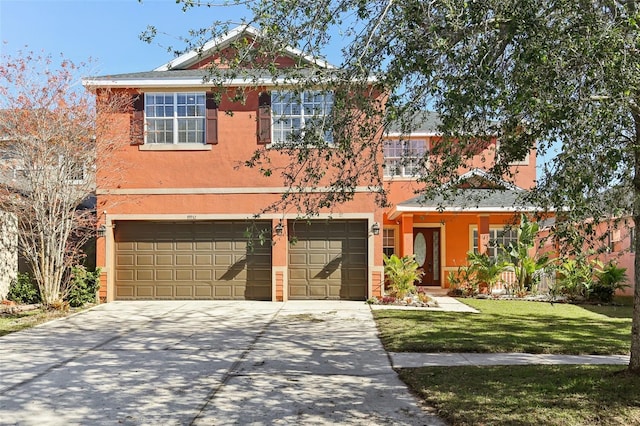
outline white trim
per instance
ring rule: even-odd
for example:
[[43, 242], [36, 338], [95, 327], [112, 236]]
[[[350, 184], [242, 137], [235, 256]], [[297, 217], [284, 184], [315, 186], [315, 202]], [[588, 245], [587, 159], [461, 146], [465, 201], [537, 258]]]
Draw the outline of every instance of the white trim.
[[151, 143], [147, 143], [138, 146], [139, 151], [212, 151], [212, 144], [194, 143], [173, 143], [169, 144]]
[[423, 207], [413, 206], [399, 206], [397, 205], [390, 219], [397, 217], [396, 213], [409, 212], [419, 213], [423, 212], [428, 213], [435, 212], [439, 213], [456, 212], [479, 213], [477, 212], [492, 213], [517, 212], [536, 212], [541, 210], [533, 206], [523, 207], [448, 207], [444, 207], [444, 209], [440, 209], [436, 206]]
[[388, 132], [384, 133], [385, 138], [386, 137], [408, 138], [419, 137], [439, 137], [443, 135], [441, 133], [433, 132], [412, 132], [408, 133], [396, 132]]
[[[220, 194], [280, 194], [288, 192], [301, 193], [323, 193], [333, 191], [328, 187], [313, 188], [300, 190], [294, 188], [284, 187], [222, 187], [220, 188], [133, 188], [99, 189], [95, 190], [97, 195], [189, 195]], [[374, 193], [379, 189], [363, 186], [359, 186], [355, 188], [355, 193]]]
[[[223, 49], [245, 34], [248, 34], [256, 38], [260, 38], [264, 37], [261, 31], [249, 25], [240, 25], [222, 36], [207, 42], [203, 45], [200, 53], [194, 50], [188, 52], [154, 69], [154, 71], [166, 71], [172, 69], [182, 69], [198, 62], [209, 55], [215, 49]], [[304, 54], [301, 50], [289, 46], [285, 46], [285, 51], [293, 56], [302, 58], [309, 63], [324, 68], [333, 69], [335, 67], [326, 61], [309, 55]]]
[[[120, 88], [159, 89], [181, 89], [209, 87], [214, 85], [212, 82], [204, 81], [202, 77], [193, 77], [189, 78], [113, 78], [109, 79], [97, 78], [82, 78], [82, 85], [89, 88], [107, 87]], [[291, 79], [283, 77], [264, 77], [256, 79], [248, 78], [236, 78], [225, 80], [222, 84], [223, 87], [243, 87], [252, 88], [258, 86], [272, 87], [283, 86], [291, 86], [305, 80], [299, 79]], [[316, 83], [330, 83], [334, 80], [330, 75], [323, 79], [319, 79]], [[374, 83], [378, 80], [372, 77], [367, 78], [367, 83]]]

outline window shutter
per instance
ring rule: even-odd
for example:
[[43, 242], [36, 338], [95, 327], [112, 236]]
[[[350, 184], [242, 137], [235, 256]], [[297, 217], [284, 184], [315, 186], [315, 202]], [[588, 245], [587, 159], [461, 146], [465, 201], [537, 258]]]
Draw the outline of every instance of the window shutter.
[[259, 97], [258, 118], [258, 144], [267, 144], [271, 143], [271, 95], [267, 92], [262, 92]]
[[133, 97], [133, 112], [130, 119], [130, 145], [144, 145], [144, 94], [134, 94]]
[[214, 97], [214, 92], [206, 92], [206, 144], [218, 144], [218, 106]]

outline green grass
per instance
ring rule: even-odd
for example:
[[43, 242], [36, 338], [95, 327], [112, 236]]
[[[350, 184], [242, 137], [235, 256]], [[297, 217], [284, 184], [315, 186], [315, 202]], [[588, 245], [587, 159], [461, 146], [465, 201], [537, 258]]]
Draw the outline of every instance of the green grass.
[[620, 372], [625, 367], [617, 366], [545, 366], [437, 367], [402, 369], [399, 376], [444, 419], [454, 425], [640, 425], [640, 379]]
[[487, 352], [492, 353], [509, 352], [568, 354], [628, 354], [630, 345], [631, 312], [629, 307], [616, 306], [584, 307], [568, 304], [554, 304], [538, 302], [462, 299], [463, 302], [479, 310], [480, 314], [450, 312], [383, 310], [374, 311], [383, 344], [388, 351], [399, 352]]
[[0, 336], [32, 327], [39, 324], [50, 321], [54, 319], [66, 316], [70, 314], [70, 312], [41, 309], [35, 309], [37, 310], [26, 311], [12, 314], [0, 313]]

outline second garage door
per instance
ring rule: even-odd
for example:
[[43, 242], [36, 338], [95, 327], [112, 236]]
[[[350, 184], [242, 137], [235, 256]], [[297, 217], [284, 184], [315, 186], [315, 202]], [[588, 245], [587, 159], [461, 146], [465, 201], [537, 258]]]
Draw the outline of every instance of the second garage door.
[[[262, 245], [256, 241], [252, 245], [246, 235], [249, 224], [244, 221], [189, 222], [117, 221], [115, 231], [115, 299], [120, 300], [212, 299], [255, 300], [271, 300], [271, 246], [268, 242]], [[256, 222], [254, 229], [270, 229], [270, 222]]]
[[289, 299], [332, 299], [365, 300], [367, 295], [368, 259], [368, 229], [366, 220], [345, 220], [321, 221], [290, 221], [288, 225], [289, 235], [292, 242], [289, 248]]

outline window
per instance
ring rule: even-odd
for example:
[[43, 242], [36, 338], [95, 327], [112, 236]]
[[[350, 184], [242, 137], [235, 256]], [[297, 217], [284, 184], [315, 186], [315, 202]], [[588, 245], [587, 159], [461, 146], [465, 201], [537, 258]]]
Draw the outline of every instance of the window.
[[300, 93], [289, 91], [274, 91], [271, 95], [272, 129], [272, 142], [281, 143], [294, 141], [305, 136], [305, 130], [310, 128], [325, 129], [323, 137], [325, 141], [331, 143], [333, 139], [332, 132], [326, 129], [328, 118], [333, 106], [333, 96], [332, 92], [314, 91], [307, 91]]
[[405, 177], [417, 177], [420, 173], [420, 163], [426, 152], [427, 146], [426, 140], [386, 140], [384, 143], [384, 175], [388, 177], [396, 176]]
[[205, 143], [205, 93], [145, 93], [146, 143], [150, 144]]
[[395, 228], [383, 228], [383, 252], [386, 256], [390, 256], [395, 253]]
[[[497, 258], [499, 251], [499, 249], [503, 244], [506, 248], [510, 243], [517, 243], [517, 229], [503, 229], [493, 228], [489, 230], [489, 243], [487, 253], [490, 257]], [[478, 254], [479, 251], [479, 246], [478, 229], [473, 229], [473, 251]]]
[[635, 253], [635, 228], [629, 228], [629, 232], [630, 250], [631, 253]]

